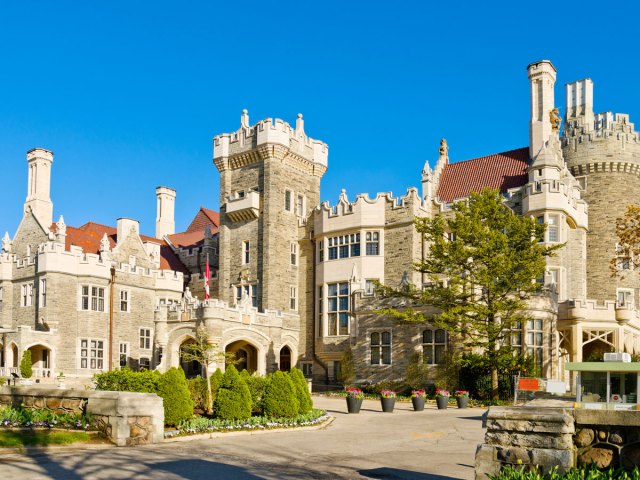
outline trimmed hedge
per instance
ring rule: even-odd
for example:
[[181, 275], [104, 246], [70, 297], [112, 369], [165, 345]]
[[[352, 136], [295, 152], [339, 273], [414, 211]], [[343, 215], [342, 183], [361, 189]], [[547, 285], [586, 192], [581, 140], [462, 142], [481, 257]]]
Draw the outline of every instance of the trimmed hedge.
[[32, 360], [31, 351], [27, 349], [24, 351], [22, 359], [19, 366], [21, 376], [24, 378], [31, 378], [33, 374], [32, 365]]
[[307, 382], [301, 370], [297, 368], [292, 368], [289, 375], [295, 387], [296, 395], [299, 403], [298, 412], [301, 415], [305, 414], [311, 411], [313, 407], [313, 404]]
[[216, 416], [224, 420], [245, 420], [251, 417], [251, 395], [248, 386], [232, 364], [226, 370], [222, 378], [221, 384], [217, 392], [214, 409]]
[[268, 417], [288, 418], [292, 418], [298, 415], [299, 403], [296, 394], [295, 386], [288, 375], [280, 371], [279, 370], [267, 377], [264, 393], [263, 402], [263, 407], [264, 415]]
[[249, 371], [245, 369], [240, 374], [242, 378], [248, 386], [250, 392], [252, 404], [252, 412], [260, 415], [262, 412], [262, 402], [265, 385], [265, 377], [264, 377], [249, 373]]
[[196, 377], [187, 379], [187, 383], [190, 395], [195, 408], [202, 410], [206, 410], [207, 391], [206, 380], [201, 377]]
[[184, 371], [180, 368], [175, 367], [168, 370], [165, 374], [161, 376], [158, 386], [158, 395], [164, 399], [165, 425], [176, 425], [183, 421], [193, 417], [193, 403], [191, 399]]
[[216, 396], [222, 382], [223, 377], [223, 373], [220, 368], [217, 368], [215, 372], [210, 376], [211, 391], [212, 397], [212, 403], [216, 404], [215, 403]]
[[157, 371], [146, 370], [141, 372], [136, 372], [128, 368], [123, 368], [119, 370], [109, 371], [94, 375], [95, 390], [122, 391], [145, 393], [157, 393], [159, 384], [162, 374]]

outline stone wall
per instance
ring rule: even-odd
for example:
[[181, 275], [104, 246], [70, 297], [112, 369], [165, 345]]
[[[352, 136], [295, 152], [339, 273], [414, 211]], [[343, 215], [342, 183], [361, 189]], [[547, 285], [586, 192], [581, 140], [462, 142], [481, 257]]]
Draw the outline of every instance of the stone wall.
[[163, 399], [154, 394], [122, 392], [58, 389], [39, 387], [0, 387], [0, 406], [22, 406], [35, 409], [48, 409], [56, 413], [90, 414], [99, 430], [103, 432], [109, 440], [119, 446], [130, 446], [163, 442], [164, 435], [164, 420]]
[[566, 408], [508, 407], [490, 407], [486, 417], [486, 431], [484, 443], [478, 446], [476, 457], [476, 479], [486, 479], [490, 475], [496, 475], [503, 465], [515, 465], [536, 466], [546, 473], [556, 466], [561, 472], [576, 466], [594, 464], [599, 468], [622, 467], [629, 469], [640, 465], [640, 416], [634, 411], [578, 410]]

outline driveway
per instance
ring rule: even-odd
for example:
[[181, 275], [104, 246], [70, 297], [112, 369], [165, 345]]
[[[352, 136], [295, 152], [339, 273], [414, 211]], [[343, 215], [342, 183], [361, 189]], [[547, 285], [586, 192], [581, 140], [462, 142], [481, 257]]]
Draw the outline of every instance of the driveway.
[[100, 450], [63, 451], [29, 455], [5, 455], [0, 458], [0, 478], [13, 480], [51, 478], [68, 480], [85, 479], [152, 479], [317, 479], [334, 478], [357, 479], [472, 479], [476, 445], [482, 442], [484, 433], [481, 423], [482, 409], [450, 409], [439, 411], [431, 404], [422, 412], [412, 412], [411, 404], [397, 403], [393, 414], [382, 414], [379, 401], [365, 401], [359, 415], [347, 415], [345, 399], [314, 397], [314, 405], [327, 410], [336, 420], [319, 430], [256, 433], [182, 442], [168, 442], [160, 445], [132, 448], [111, 448]]

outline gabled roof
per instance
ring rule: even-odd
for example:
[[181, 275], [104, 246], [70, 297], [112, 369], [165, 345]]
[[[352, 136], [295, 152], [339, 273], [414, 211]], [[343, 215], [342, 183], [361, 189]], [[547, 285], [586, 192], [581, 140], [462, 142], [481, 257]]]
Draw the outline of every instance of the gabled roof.
[[177, 248], [194, 248], [198, 247], [204, 243], [205, 231], [207, 225], [213, 235], [217, 234], [219, 230], [220, 220], [219, 213], [209, 209], [201, 207], [189, 226], [185, 232], [168, 235], [169, 240], [172, 245]]
[[[69, 252], [71, 245], [81, 247], [84, 253], [98, 254], [100, 250], [100, 243], [104, 235], [106, 234], [112, 249], [117, 245], [117, 230], [116, 228], [93, 222], [89, 222], [79, 227], [67, 226], [65, 248]], [[141, 241], [154, 243], [160, 245], [160, 270], [172, 270], [187, 273], [188, 271], [169, 246], [165, 241], [144, 235], [140, 235]], [[52, 231], [56, 233], [57, 227], [54, 222], [51, 227]]]
[[530, 163], [529, 154], [529, 147], [518, 149], [445, 165], [441, 175], [437, 195], [441, 202], [451, 202], [457, 199], [466, 198], [473, 192], [478, 192], [487, 187], [505, 192], [509, 189], [522, 186], [527, 183], [528, 177], [527, 171]]

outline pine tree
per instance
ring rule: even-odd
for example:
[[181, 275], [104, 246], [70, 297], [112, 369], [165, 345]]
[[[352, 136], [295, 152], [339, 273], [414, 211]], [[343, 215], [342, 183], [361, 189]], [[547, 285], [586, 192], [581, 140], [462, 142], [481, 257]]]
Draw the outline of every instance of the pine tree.
[[296, 394], [298, 401], [298, 414], [304, 414], [310, 412], [313, 407], [313, 404], [307, 382], [301, 370], [297, 368], [292, 368], [289, 375], [294, 385]]

